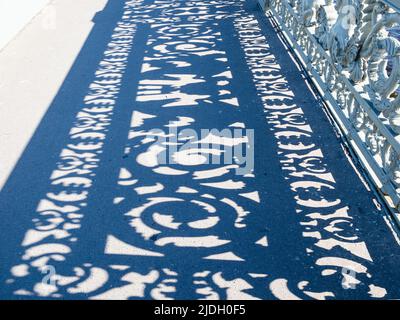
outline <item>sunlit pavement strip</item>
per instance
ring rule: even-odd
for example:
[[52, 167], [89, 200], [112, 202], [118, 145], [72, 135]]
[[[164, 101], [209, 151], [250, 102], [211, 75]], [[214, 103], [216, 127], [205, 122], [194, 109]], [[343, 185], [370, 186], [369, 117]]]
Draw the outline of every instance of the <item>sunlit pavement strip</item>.
[[[399, 245], [385, 220], [386, 214], [375, 205], [374, 197], [351, 166], [329, 121], [268, 21], [257, 9], [256, 0], [180, 1], [167, 0], [121, 1], [113, 0], [96, 16], [94, 28], [58, 94], [0, 195], [1, 229], [1, 298], [110, 299], [335, 299], [399, 298]], [[221, 159], [225, 157], [234, 159], [229, 165]], [[211, 154], [214, 162], [206, 161]]]

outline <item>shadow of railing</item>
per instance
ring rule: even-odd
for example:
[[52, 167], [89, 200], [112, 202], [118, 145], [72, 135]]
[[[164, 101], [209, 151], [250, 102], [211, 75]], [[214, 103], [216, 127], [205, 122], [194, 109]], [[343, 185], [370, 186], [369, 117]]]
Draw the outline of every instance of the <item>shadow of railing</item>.
[[[65, 81], [0, 195], [0, 210], [3, 222], [0, 233], [1, 253], [2, 298], [106, 299], [119, 298], [231, 299], [310, 298], [381, 298], [393, 287], [373, 261], [380, 253], [389, 258], [388, 251], [397, 252], [397, 244], [388, 238], [384, 252], [375, 241], [388, 231], [364, 220], [364, 214], [380, 215], [367, 191], [344, 156], [340, 144], [322, 110], [270, 25], [261, 30], [254, 15], [255, 3], [234, 0], [214, 1], [112, 1], [96, 17], [94, 27]], [[200, 134], [205, 129], [214, 131]]]

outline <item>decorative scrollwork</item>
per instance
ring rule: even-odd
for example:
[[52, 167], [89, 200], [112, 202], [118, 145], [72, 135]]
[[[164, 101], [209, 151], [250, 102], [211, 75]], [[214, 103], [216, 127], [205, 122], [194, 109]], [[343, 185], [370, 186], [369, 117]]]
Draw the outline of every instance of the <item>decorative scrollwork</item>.
[[318, 84], [318, 88], [334, 107], [331, 108], [335, 114], [340, 113], [339, 125], [356, 141], [357, 147], [362, 153], [375, 175], [380, 177], [385, 196], [389, 193], [396, 208], [400, 207], [400, 76], [400, 40], [391, 33], [391, 28], [400, 26], [400, 12], [391, 5], [390, 0], [339, 0], [335, 1], [303, 0], [293, 1], [281, 0], [277, 6], [271, 5], [271, 12], [284, 11], [286, 15], [280, 15], [277, 19], [294, 45], [302, 60], [306, 62], [308, 71]]
[[316, 19], [317, 23], [316, 24], [315, 35], [319, 42], [326, 51], [329, 47], [329, 32], [332, 27], [335, 23], [337, 19], [337, 12], [334, 5], [330, 1], [325, 5], [321, 5], [317, 10], [316, 15]]
[[316, 14], [319, 7], [324, 4], [323, 0], [302, 0], [304, 1], [299, 1], [298, 8], [299, 13], [300, 13], [302, 24], [307, 27], [313, 26], [316, 22]]
[[[398, 122], [398, 112], [399, 98], [396, 92], [399, 86], [400, 74], [400, 41], [388, 34], [387, 27], [400, 23], [400, 15], [397, 14], [387, 13], [372, 29], [364, 44], [363, 49], [364, 57], [368, 60], [367, 72], [368, 84], [366, 88], [375, 108], [379, 111], [383, 111], [383, 115], [389, 119], [394, 124], [393, 128], [396, 133], [400, 133], [399, 127], [395, 124]], [[387, 64], [391, 64], [390, 68]]]

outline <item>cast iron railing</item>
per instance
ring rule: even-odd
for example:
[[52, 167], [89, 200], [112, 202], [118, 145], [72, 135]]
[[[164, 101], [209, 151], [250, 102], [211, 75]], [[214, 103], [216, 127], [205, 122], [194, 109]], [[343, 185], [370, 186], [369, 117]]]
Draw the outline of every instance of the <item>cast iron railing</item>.
[[400, 149], [400, 42], [392, 31], [400, 22], [400, 0], [387, 1], [365, 0], [294, 0], [259, 0], [260, 6], [277, 25], [312, 79], [334, 118], [347, 140], [394, 213], [396, 220], [400, 222]]

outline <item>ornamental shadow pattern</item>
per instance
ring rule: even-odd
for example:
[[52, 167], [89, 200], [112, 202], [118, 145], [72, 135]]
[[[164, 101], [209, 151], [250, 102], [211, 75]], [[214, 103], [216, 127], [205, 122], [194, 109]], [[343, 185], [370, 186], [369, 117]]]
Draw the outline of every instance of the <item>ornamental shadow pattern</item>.
[[[255, 1], [224, 0], [220, 1], [114, 0], [95, 19], [96, 25], [58, 95], [1, 194], [1, 212], [14, 221], [1, 226], [2, 275], [1, 298], [30, 299], [300, 299], [390, 298], [398, 297], [395, 268], [383, 272], [383, 267], [399, 262], [398, 245], [385, 222], [385, 216], [373, 201], [373, 195], [362, 182], [348, 161], [319, 101], [313, 96], [271, 25], [258, 20]], [[218, 160], [238, 149], [254, 157], [254, 168], [238, 176], [237, 169], [247, 165], [237, 159], [229, 164], [205, 161], [211, 156]], [[203, 129], [216, 129], [200, 139], [192, 134]], [[237, 130], [242, 136], [224, 136], [224, 129]], [[81, 79], [82, 69], [88, 75]]]

